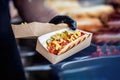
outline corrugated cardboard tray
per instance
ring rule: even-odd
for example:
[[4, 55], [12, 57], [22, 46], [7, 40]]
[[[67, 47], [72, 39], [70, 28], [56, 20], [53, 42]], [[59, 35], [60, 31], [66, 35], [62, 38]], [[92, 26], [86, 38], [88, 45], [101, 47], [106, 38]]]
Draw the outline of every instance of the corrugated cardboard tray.
[[15, 38], [37, 38], [37, 37], [46, 33], [54, 31], [68, 27], [68, 25], [64, 24], [60, 24], [56, 25], [48, 23], [33, 22], [29, 23], [23, 24], [14, 24], [10, 25], [12, 26], [13, 33], [14, 31]]
[[85, 31], [82, 31], [87, 34], [89, 34], [89, 38], [88, 36], [84, 41], [81, 42], [77, 45], [65, 52], [64, 54], [58, 55], [53, 54], [49, 52], [48, 51], [45, 46], [46, 46], [46, 41], [49, 37], [50, 39], [50, 36], [56, 33], [66, 30], [70, 29], [69, 28], [66, 28], [59, 30], [49, 33], [43, 35], [38, 37], [36, 48], [37, 51], [48, 60], [53, 64], [55, 64], [67, 58], [80, 51], [84, 49], [90, 45], [91, 43], [92, 35], [93, 34]]

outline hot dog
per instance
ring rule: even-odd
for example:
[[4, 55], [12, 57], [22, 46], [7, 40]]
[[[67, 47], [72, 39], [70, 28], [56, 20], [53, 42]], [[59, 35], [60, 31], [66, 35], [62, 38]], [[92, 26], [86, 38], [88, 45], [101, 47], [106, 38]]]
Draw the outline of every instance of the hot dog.
[[77, 30], [79, 31], [68, 31], [66, 30], [60, 33], [57, 33], [51, 36], [46, 42], [48, 51], [53, 54], [58, 55], [65, 53], [67, 51], [73, 47], [77, 45], [81, 42], [84, 41], [88, 36], [89, 38], [89, 34], [87, 34], [84, 32]]

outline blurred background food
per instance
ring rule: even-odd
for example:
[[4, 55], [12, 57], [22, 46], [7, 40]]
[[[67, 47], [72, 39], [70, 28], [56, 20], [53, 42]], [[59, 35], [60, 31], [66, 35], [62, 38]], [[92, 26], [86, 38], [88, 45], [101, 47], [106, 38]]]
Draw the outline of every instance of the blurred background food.
[[[120, 51], [120, 0], [17, 0], [19, 1], [16, 0], [15, 3], [18, 4], [17, 6], [13, 4], [12, 0], [10, 1], [10, 5], [11, 23], [14, 24], [20, 24], [23, 22], [31, 22], [35, 21], [40, 22], [47, 22], [55, 16], [59, 14], [60, 15], [67, 15], [73, 18], [77, 23], [77, 28], [83, 30], [88, 31], [93, 33], [93, 37], [91, 46], [80, 52], [78, 52], [78, 54], [71, 57], [58, 64], [58, 65], [62, 65], [66, 62], [74, 60], [80, 60], [81, 58], [85, 60], [86, 58], [83, 57], [89, 56], [88, 57], [88, 58], [106, 56], [117, 55], [115, 54], [119, 55]], [[50, 63], [43, 57], [35, 51], [36, 43], [36, 39], [16, 39], [18, 44], [18, 47], [20, 51], [22, 60], [25, 67], [25, 70], [27, 73], [28, 80], [37, 80], [41, 79], [46, 80], [50, 80], [50, 79], [54, 80], [55, 75], [55, 73], [53, 77], [51, 74], [52, 69]]]
[[[64, 0], [64, 2], [63, 4], [63, 0], [47, 0], [46, 3], [49, 6], [57, 12], [62, 15], [68, 15], [77, 21], [77, 28], [80, 29], [84, 30], [89, 31], [95, 34], [94, 39], [93, 41], [97, 43], [104, 42], [109, 42], [107, 41], [106, 41], [108, 37], [103, 36], [100, 34], [103, 34], [109, 36], [109, 40], [110, 44], [112, 41], [113, 43], [115, 42], [119, 43], [120, 41], [119, 37], [118, 39], [119, 34], [120, 30], [119, 24], [120, 16], [119, 12], [120, 12], [119, 8], [120, 6], [119, 7], [120, 1], [118, 0], [105, 0], [107, 1], [103, 0]], [[118, 35], [117, 37], [112, 36], [114, 35]]]

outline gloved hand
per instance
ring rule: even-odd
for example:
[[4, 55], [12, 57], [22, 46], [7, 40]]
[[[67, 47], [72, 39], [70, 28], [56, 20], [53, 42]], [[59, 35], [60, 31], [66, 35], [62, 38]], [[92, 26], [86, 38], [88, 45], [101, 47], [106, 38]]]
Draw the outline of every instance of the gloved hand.
[[73, 29], [71, 30], [76, 30], [76, 21], [71, 18], [71, 17], [64, 15], [59, 15], [54, 17], [48, 22], [51, 23], [55, 24], [64, 23], [68, 24], [69, 28]]

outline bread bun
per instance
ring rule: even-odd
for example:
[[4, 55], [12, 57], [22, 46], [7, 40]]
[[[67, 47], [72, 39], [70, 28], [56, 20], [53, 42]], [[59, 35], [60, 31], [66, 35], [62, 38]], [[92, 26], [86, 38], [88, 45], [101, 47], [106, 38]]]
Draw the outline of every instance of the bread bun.
[[81, 42], [83, 41], [90, 36], [90, 34], [86, 34], [82, 36], [71, 42], [64, 47], [57, 55], [60, 55], [64, 53], [70, 49], [77, 45]]
[[102, 24], [98, 18], [84, 18], [77, 20], [77, 28], [82, 30], [91, 31], [89, 32], [94, 32], [94, 33], [102, 29], [103, 27], [102, 28], [103, 25]]

